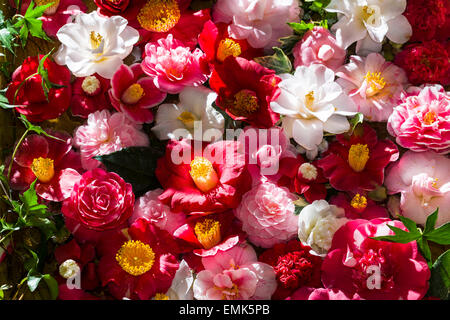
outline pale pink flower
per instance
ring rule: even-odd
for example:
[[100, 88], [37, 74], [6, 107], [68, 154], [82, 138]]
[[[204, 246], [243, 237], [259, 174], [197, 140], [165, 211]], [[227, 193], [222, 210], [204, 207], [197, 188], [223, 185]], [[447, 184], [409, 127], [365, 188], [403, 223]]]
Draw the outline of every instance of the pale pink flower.
[[139, 218], [144, 218], [159, 228], [167, 231], [171, 234], [186, 221], [185, 214], [181, 213], [172, 212], [169, 206], [162, 203], [157, 197], [163, 193], [163, 189], [155, 189], [148, 192], [139, 198], [135, 203], [134, 212], [129, 221], [130, 225]]
[[388, 190], [389, 194], [401, 193], [400, 204], [400, 209], [402, 215], [413, 220], [419, 224], [425, 224], [427, 217], [439, 207], [437, 223], [437, 227], [450, 221], [450, 208], [448, 204], [450, 203], [450, 159], [444, 156], [431, 151], [418, 153], [410, 151], [407, 151], [398, 162], [393, 165], [387, 173], [385, 184]]
[[219, 0], [215, 5], [213, 11], [213, 19], [216, 23], [220, 22], [231, 23], [228, 28], [228, 32], [234, 39], [246, 39], [252, 47], [269, 49], [279, 45], [278, 39], [285, 36], [292, 34], [292, 30], [287, 24], [287, 22], [299, 22], [301, 13], [298, 0]]
[[277, 286], [276, 276], [273, 268], [269, 265], [258, 261], [257, 256], [253, 248], [247, 244], [238, 245], [227, 251], [220, 251], [214, 256], [202, 257], [202, 263], [205, 269], [199, 272], [193, 285], [194, 297], [199, 300], [266, 300], [270, 299]]
[[155, 43], [148, 43], [145, 47], [145, 58], [141, 65], [144, 72], [152, 78], [156, 87], [165, 92], [172, 94], [176, 94], [182, 91], [185, 86], [198, 86], [202, 84], [207, 80], [209, 72], [204, 53], [198, 48], [191, 52], [190, 48], [185, 46], [181, 41], [174, 39], [171, 33], [165, 39], [161, 38]]
[[402, 146], [416, 152], [431, 150], [441, 154], [447, 154], [450, 150], [450, 97], [441, 85], [429, 85], [422, 88], [413, 87], [409, 89], [407, 93], [403, 98], [400, 104], [394, 108], [394, 111], [388, 120], [387, 128], [389, 133], [396, 138], [396, 142]]
[[346, 50], [339, 46], [338, 45], [335, 38], [326, 28], [320, 27], [315, 27], [307, 32], [306, 32], [301, 41], [297, 43], [293, 49], [294, 61], [294, 66], [295, 68], [302, 65], [308, 66], [314, 63], [322, 64], [334, 71], [343, 65], [346, 55]]
[[276, 244], [290, 240], [296, 237], [298, 228], [297, 224], [298, 218], [294, 213], [295, 207], [293, 202], [297, 199], [294, 194], [290, 193], [288, 189], [283, 187], [279, 187], [275, 184], [269, 181], [265, 181], [252, 189], [244, 195], [240, 204], [235, 210], [235, 214], [242, 222], [242, 228], [248, 235], [251, 242], [256, 245], [265, 248], [269, 248]]
[[383, 56], [377, 53], [371, 53], [365, 58], [358, 56], [350, 56], [350, 62], [337, 70], [336, 74], [339, 78], [336, 82], [341, 85], [344, 91], [354, 102], [357, 106], [357, 110], [363, 114], [368, 121], [386, 121], [401, 98], [401, 94], [407, 82], [407, 77], [405, 71], [392, 63], [386, 61]]
[[148, 137], [140, 130], [142, 126], [131, 121], [124, 114], [119, 112], [111, 114], [108, 110], [103, 110], [92, 113], [88, 116], [87, 123], [77, 128], [74, 135], [74, 146], [80, 149], [81, 159], [82, 165], [84, 169], [89, 170], [96, 168], [101, 164], [98, 160], [93, 159], [93, 156], [109, 154], [113, 152], [118, 151], [124, 148], [135, 146], [148, 146], [149, 142]]

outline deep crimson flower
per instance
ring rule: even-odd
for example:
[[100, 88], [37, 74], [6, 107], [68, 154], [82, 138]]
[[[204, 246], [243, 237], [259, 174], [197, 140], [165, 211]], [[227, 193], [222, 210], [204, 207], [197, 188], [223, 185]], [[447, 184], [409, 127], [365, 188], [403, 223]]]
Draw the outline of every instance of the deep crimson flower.
[[93, 112], [111, 108], [108, 96], [108, 91], [110, 87], [110, 80], [102, 77], [95, 73], [94, 75], [86, 77], [80, 77], [76, 78], [72, 86], [73, 90], [71, 102], [70, 106], [72, 114], [83, 118], [88, 118], [89, 114], [93, 113]]
[[388, 212], [386, 208], [379, 205], [374, 201], [367, 197], [367, 195], [357, 193], [352, 196], [343, 193], [339, 193], [338, 195], [334, 196], [330, 199], [329, 203], [337, 206], [344, 209], [346, 218], [353, 219], [364, 219], [369, 220], [377, 218], [388, 218], [389, 216]]
[[259, 256], [259, 260], [272, 266], [275, 271], [277, 280], [279, 285], [272, 298], [277, 300], [284, 299], [297, 289], [304, 286], [313, 287], [321, 287], [320, 272], [322, 261], [321, 257], [308, 253], [312, 249], [308, 246], [304, 246], [299, 240], [290, 240], [289, 242], [277, 244], [272, 248], [265, 251]]
[[[42, 135], [32, 134], [26, 137], [17, 150], [12, 166], [10, 182], [11, 188], [22, 191], [27, 189], [33, 181], [37, 179], [36, 186], [36, 193], [42, 198], [46, 200], [59, 202], [64, 200], [69, 197], [75, 184], [81, 177], [82, 170], [80, 157], [78, 153], [72, 151], [72, 138], [66, 133], [51, 130], [47, 130], [47, 133], [61, 140], [59, 140]], [[9, 160], [5, 169], [9, 168]]]
[[415, 85], [420, 85], [426, 83], [437, 83], [445, 86], [450, 84], [450, 42], [443, 43], [434, 40], [421, 43], [414, 43], [407, 46], [399, 53], [395, 57], [395, 63], [406, 71], [410, 82]]
[[139, 4], [143, 4], [145, 0], [132, 0], [134, 1], [126, 0], [113, 0], [115, 1], [107, 0], [94, 0], [94, 1], [98, 8], [97, 9], [98, 13], [104, 16], [108, 16], [119, 15], [129, 20], [131, 18], [135, 18], [138, 12], [139, 8]]
[[40, 122], [46, 120], [58, 118], [61, 114], [65, 112], [69, 106], [72, 91], [70, 83], [71, 77], [70, 71], [64, 66], [60, 66], [49, 59], [45, 59], [44, 67], [48, 73], [49, 81], [55, 84], [65, 86], [60, 88], [50, 88], [47, 98], [42, 87], [42, 78], [37, 72], [39, 62], [43, 55], [36, 57], [29, 57], [25, 59], [21, 66], [16, 69], [12, 75], [12, 80], [6, 92], [6, 96], [10, 104], [20, 106], [15, 108], [18, 112], [27, 116], [28, 120], [34, 122]]
[[216, 103], [219, 107], [226, 111], [228, 115], [235, 120], [241, 120], [260, 128], [271, 128], [279, 119], [279, 115], [270, 109], [270, 102], [278, 98], [281, 91], [277, 84], [282, 80], [275, 75], [275, 71], [268, 69], [253, 61], [250, 61], [240, 57], [228, 56], [221, 65], [216, 65], [209, 82], [211, 87], [218, 95]]
[[279, 172], [282, 176], [278, 181], [278, 185], [288, 187], [291, 192], [296, 192], [305, 196], [305, 199], [310, 203], [316, 200], [320, 200], [325, 199], [327, 192], [325, 185], [328, 181], [323, 175], [322, 169], [317, 166], [317, 161], [310, 163], [304, 160], [303, 155], [298, 155], [296, 158], [288, 157], [280, 159], [280, 167]]
[[181, 211], [191, 214], [204, 214], [223, 211], [237, 207], [241, 201], [242, 195], [251, 188], [251, 178], [247, 168], [244, 155], [238, 152], [239, 143], [232, 141], [220, 141], [207, 145], [203, 143], [198, 146], [195, 142], [188, 140], [177, 141], [173, 140], [168, 143], [165, 155], [157, 161], [156, 175], [165, 191], [158, 197], [162, 202], [170, 206], [173, 211]]
[[324, 176], [329, 179], [331, 186], [336, 189], [342, 191], [351, 191], [358, 192], [361, 190], [373, 190], [384, 182], [384, 169], [389, 163], [397, 160], [399, 156], [398, 150], [395, 144], [389, 140], [378, 141], [375, 130], [365, 123], [363, 125], [356, 128], [352, 136], [343, 134], [335, 136], [338, 140], [331, 143], [328, 150], [324, 153], [324, 157], [317, 162], [318, 166], [323, 169]]
[[98, 269], [99, 275], [103, 286], [108, 286], [109, 291], [115, 298], [120, 299], [125, 298], [146, 300], [158, 293], [165, 293], [171, 285], [172, 281], [179, 266], [179, 264], [172, 250], [176, 246], [172, 237], [167, 231], [161, 230], [154, 226], [142, 218], [135, 221], [128, 230], [128, 237], [122, 232], [118, 230], [115, 234], [103, 237], [99, 242], [97, 248], [100, 258]]
[[402, 222], [396, 220], [382, 219], [365, 220], [360, 218], [348, 222], [335, 233], [331, 247], [322, 264], [322, 282], [326, 288], [340, 290], [350, 297], [357, 293], [362, 299], [389, 300], [415, 300], [423, 298], [429, 287], [430, 270], [425, 259], [420, 255], [416, 241], [403, 244], [399, 243], [375, 240], [370, 237], [393, 235], [393, 231], [388, 228], [388, 224], [407, 231]]

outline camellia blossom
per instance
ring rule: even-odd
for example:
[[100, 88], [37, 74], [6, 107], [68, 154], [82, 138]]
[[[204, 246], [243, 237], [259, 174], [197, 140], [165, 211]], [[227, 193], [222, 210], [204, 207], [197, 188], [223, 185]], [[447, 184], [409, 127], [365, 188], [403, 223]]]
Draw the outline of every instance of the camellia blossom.
[[174, 38], [172, 34], [168, 34], [166, 38], [159, 39], [156, 43], [148, 43], [145, 47], [145, 57], [141, 65], [144, 72], [152, 78], [156, 87], [165, 92], [172, 94], [180, 93], [185, 86], [198, 86], [204, 83], [207, 79], [207, 75], [209, 71], [203, 52], [197, 48], [191, 52], [190, 48], [185, 46], [182, 42]]
[[330, 199], [329, 203], [336, 206], [344, 209], [346, 218], [351, 219], [364, 219], [369, 220], [377, 218], [388, 218], [389, 216], [388, 212], [386, 208], [379, 205], [371, 199], [366, 195], [357, 193], [352, 196], [350, 196], [344, 193], [340, 193]]
[[153, 121], [153, 114], [150, 109], [160, 103], [165, 99], [167, 94], [156, 88], [152, 78], [143, 76], [144, 74], [140, 64], [134, 64], [129, 66], [122, 64], [114, 74], [111, 80], [111, 88], [109, 91], [109, 95], [111, 103], [117, 111], [123, 112], [126, 115], [133, 121], [137, 123], [149, 123]]
[[306, 287], [301, 287], [292, 294], [285, 300], [359, 300], [361, 299], [356, 292], [353, 296], [348, 296], [343, 292], [339, 290], [335, 289], [320, 288]]
[[405, 16], [402, 15], [406, 8], [407, 0], [401, 0], [389, 1], [381, 0], [332, 0], [325, 10], [338, 13], [338, 22], [334, 24], [330, 29], [336, 33], [336, 38], [339, 45], [346, 49], [353, 43], [357, 42], [356, 53], [364, 53], [377, 52], [381, 51], [382, 43], [385, 37], [395, 43], [402, 44], [408, 41], [412, 34], [412, 28]]
[[105, 78], [110, 79], [118, 67], [122, 64], [122, 60], [130, 54], [134, 44], [138, 41], [139, 35], [137, 31], [131, 27], [127, 25], [127, 20], [119, 16], [115, 16], [108, 18], [99, 16], [97, 12], [94, 11], [88, 14], [83, 13], [76, 15], [73, 23], [68, 23], [61, 27], [57, 33], [58, 40], [62, 43], [58, 50], [54, 56], [55, 61], [61, 65], [66, 65], [75, 76], [80, 77], [85, 77], [96, 73]]
[[416, 152], [431, 150], [441, 154], [446, 154], [450, 152], [450, 96], [441, 85], [428, 85], [421, 88], [414, 87], [410, 87], [399, 105], [394, 110], [388, 121], [387, 128], [389, 133], [396, 138], [396, 142], [402, 146]]
[[277, 286], [276, 276], [273, 268], [266, 263], [258, 262], [256, 254], [254, 250], [249, 244], [240, 246], [236, 246], [227, 251], [220, 251], [214, 256], [201, 258], [205, 270], [199, 272], [194, 282], [193, 289], [195, 299], [200, 300], [266, 300], [270, 299]]
[[111, 114], [108, 110], [104, 110], [91, 113], [88, 118], [86, 124], [77, 128], [74, 135], [74, 146], [80, 149], [81, 159], [83, 167], [88, 170], [98, 167], [101, 163], [97, 160], [93, 158], [94, 156], [108, 154], [122, 149], [127, 147], [138, 146], [149, 146], [148, 136], [140, 130], [142, 126], [135, 123], [128, 119], [124, 114], [119, 112]]
[[215, 5], [213, 11], [213, 19], [216, 23], [220, 22], [231, 23], [228, 28], [228, 32], [236, 39], [246, 39], [252, 47], [269, 49], [279, 44], [277, 40], [282, 37], [287, 36], [292, 34], [292, 30], [287, 24], [287, 22], [299, 22], [302, 11], [297, 0], [286, 0], [282, 1], [276, 0], [265, 0], [261, 1], [255, 0], [219, 0]]
[[[212, 105], [217, 98], [217, 94], [211, 90], [202, 86], [197, 87], [187, 87], [182, 90], [179, 95], [180, 102], [176, 104], [163, 104], [159, 106], [155, 120], [155, 124], [152, 128], [152, 132], [161, 140], [172, 139], [177, 139], [181, 134], [183, 138], [207, 141], [216, 140], [222, 137], [224, 130], [225, 118]], [[200, 137], [194, 133], [197, 131], [203, 134]]]
[[340, 78], [336, 81], [342, 87], [344, 91], [354, 102], [357, 107], [357, 111], [362, 113], [368, 121], [386, 121], [392, 112], [393, 108], [397, 105], [400, 100], [402, 92], [408, 81], [405, 71], [390, 62], [387, 62], [381, 54], [375, 53], [371, 53], [367, 57], [353, 56], [350, 57], [350, 62], [337, 70], [336, 75]]
[[272, 247], [275, 244], [294, 239], [297, 233], [297, 221], [298, 217], [294, 214], [295, 206], [293, 202], [298, 198], [286, 188], [277, 186], [271, 182], [267, 181], [256, 186], [244, 195], [240, 204], [234, 211], [237, 218], [242, 221], [242, 230], [248, 234], [249, 240], [254, 244], [266, 248]]
[[110, 81], [98, 75], [95, 74], [90, 76], [76, 78], [72, 86], [73, 92], [70, 106], [72, 114], [83, 118], [88, 118], [88, 115], [93, 112], [111, 108], [110, 102], [108, 98], [108, 90], [110, 87]]
[[308, 150], [315, 150], [322, 141], [324, 131], [336, 134], [344, 133], [351, 128], [346, 116], [355, 114], [356, 108], [354, 104], [347, 95], [345, 95], [341, 86], [334, 81], [335, 75], [333, 71], [322, 65], [314, 64], [308, 67], [302, 66], [296, 68], [294, 75], [288, 74], [283, 74], [279, 76], [283, 79], [279, 84], [281, 91], [279, 97], [270, 104], [273, 111], [285, 116], [282, 121], [282, 126], [289, 138], [293, 138], [301, 146]]
[[436, 225], [437, 227], [450, 221], [450, 209], [448, 205], [450, 200], [450, 179], [449, 172], [450, 160], [447, 156], [439, 155], [431, 151], [419, 153], [408, 151], [401, 157], [400, 161], [394, 164], [387, 173], [385, 184], [389, 194], [401, 193], [400, 204], [400, 213], [419, 224], [424, 225], [428, 216], [433, 213], [436, 209], [439, 209]]
[[183, 260], [179, 263], [179, 267], [174, 276], [171, 286], [166, 293], [157, 293], [151, 300], [193, 300], [193, 292], [194, 272], [189, 266], [185, 260]]
[[385, 300], [419, 300], [423, 298], [428, 289], [430, 273], [426, 260], [420, 255], [416, 241], [405, 243], [399, 243], [375, 240], [369, 237], [393, 235], [393, 231], [388, 228], [388, 224], [406, 231], [407, 230], [400, 221], [392, 221], [388, 219], [376, 219], [370, 220], [358, 219], [349, 221], [335, 233], [332, 245], [322, 265], [322, 282], [326, 288], [340, 290], [350, 297], [357, 293], [362, 299]]

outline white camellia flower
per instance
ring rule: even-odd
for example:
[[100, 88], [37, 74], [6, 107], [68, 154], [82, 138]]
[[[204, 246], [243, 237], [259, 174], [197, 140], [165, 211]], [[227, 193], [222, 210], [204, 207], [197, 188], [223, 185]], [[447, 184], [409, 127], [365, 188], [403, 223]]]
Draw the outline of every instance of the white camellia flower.
[[165, 294], [158, 293], [152, 300], [193, 300], [194, 294], [193, 295], [194, 272], [188, 265], [185, 260], [182, 260], [179, 265], [179, 268], [176, 273], [172, 281], [172, 285]]
[[327, 201], [323, 200], [316, 200], [311, 204], [303, 208], [299, 215], [298, 226], [298, 236], [301, 242], [311, 247], [314, 254], [324, 257], [330, 249], [334, 233], [349, 220], [345, 216], [345, 210], [333, 205], [329, 205]]
[[282, 126], [289, 138], [293, 138], [299, 145], [308, 150], [315, 152], [322, 141], [324, 131], [334, 134], [340, 134], [350, 130], [350, 125], [346, 116], [354, 115], [356, 110], [356, 106], [348, 96], [344, 94], [342, 89], [335, 81], [335, 73], [330, 69], [322, 65], [314, 64], [308, 67], [304, 66], [298, 66], [294, 74], [280, 74], [282, 80], [279, 84], [281, 91], [280, 97], [270, 104], [273, 111], [285, 116], [282, 121]]
[[66, 65], [76, 77], [85, 77], [96, 73], [105, 78], [110, 79], [118, 68], [123, 62], [122, 60], [130, 54], [134, 44], [139, 40], [139, 34], [137, 30], [127, 25], [128, 21], [120, 16], [104, 17], [100, 16], [94, 11], [88, 14], [82, 13], [75, 16], [73, 23], [67, 23], [59, 29], [56, 35], [58, 39], [62, 44], [59, 48], [54, 57], [55, 61], [61, 65]]
[[159, 106], [155, 119], [155, 125], [151, 130], [160, 140], [171, 139], [177, 139], [181, 136], [188, 139], [193, 139], [206, 141], [210, 142], [215, 137], [222, 136], [224, 131], [224, 124], [225, 120], [222, 114], [216, 110], [211, 106], [218, 96], [215, 92], [203, 86], [197, 87], [187, 87], [179, 94], [180, 102], [177, 104], [163, 104]]
[[406, 17], [402, 15], [406, 8], [407, 0], [332, 0], [325, 10], [331, 12], [337, 12], [339, 21], [332, 26], [331, 30], [335, 32], [337, 41], [339, 45], [346, 49], [353, 43], [357, 41], [356, 53], [366, 55], [371, 52], [377, 52], [381, 51], [383, 39], [386, 37], [394, 43], [402, 44], [408, 41], [412, 34], [412, 28]]

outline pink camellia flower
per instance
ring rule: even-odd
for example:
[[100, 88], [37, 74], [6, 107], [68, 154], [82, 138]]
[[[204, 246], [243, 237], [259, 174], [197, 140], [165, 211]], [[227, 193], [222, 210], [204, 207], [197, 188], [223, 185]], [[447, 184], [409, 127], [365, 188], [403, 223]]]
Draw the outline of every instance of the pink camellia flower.
[[337, 206], [344, 209], [346, 218], [351, 219], [364, 219], [369, 220], [377, 218], [388, 218], [389, 216], [387, 209], [377, 204], [372, 200], [364, 195], [357, 193], [352, 197], [344, 193], [339, 193], [339, 194], [331, 198], [329, 202], [333, 205]]
[[198, 300], [269, 300], [276, 289], [277, 285], [276, 276], [273, 268], [266, 263], [258, 262], [256, 253], [252, 247], [247, 244], [242, 244], [234, 247], [227, 251], [219, 251], [215, 256], [203, 257], [202, 262], [205, 270], [199, 272], [193, 285], [194, 297]]
[[307, 287], [301, 287], [285, 300], [362, 300], [356, 293], [353, 297], [347, 295], [341, 291], [336, 289], [319, 288]]
[[89, 114], [101, 110], [108, 109], [112, 106], [109, 101], [107, 92], [110, 87], [110, 80], [104, 78], [95, 73], [94, 75], [85, 77], [79, 77], [75, 79], [72, 88], [72, 97], [70, 106], [72, 114], [83, 118], [87, 118]]
[[294, 67], [296, 68], [302, 65], [308, 66], [314, 63], [322, 64], [334, 71], [343, 65], [346, 57], [346, 50], [338, 46], [335, 38], [326, 28], [320, 27], [315, 27], [311, 30], [310, 30], [303, 36], [302, 41], [298, 42], [293, 49], [294, 61]]
[[450, 96], [441, 85], [428, 85], [421, 88], [411, 87], [398, 106], [394, 108], [394, 111], [388, 120], [387, 128], [389, 133], [396, 138], [396, 142], [402, 146], [416, 152], [431, 150], [441, 154], [447, 154], [450, 150]]
[[137, 123], [148, 123], [152, 122], [154, 117], [152, 111], [149, 109], [160, 103], [165, 99], [167, 94], [156, 88], [152, 78], [148, 77], [142, 77], [144, 74], [140, 64], [134, 64], [129, 67], [123, 63], [114, 74], [111, 80], [112, 87], [109, 91], [109, 95], [111, 102], [115, 109], [126, 114], [129, 118]]
[[336, 74], [339, 78], [337, 82], [351, 98], [357, 106], [357, 111], [362, 113], [368, 121], [386, 121], [392, 112], [393, 108], [397, 105], [400, 100], [404, 87], [407, 83], [407, 77], [405, 71], [392, 63], [386, 61], [382, 55], [377, 53], [371, 53], [367, 57], [353, 56], [350, 57], [350, 62], [337, 70]]
[[176, 229], [183, 225], [186, 219], [185, 214], [171, 211], [170, 207], [162, 203], [158, 198], [162, 194], [164, 190], [160, 189], [156, 189], [147, 192], [136, 201], [134, 211], [129, 221], [130, 225], [140, 218], [144, 218], [156, 226], [160, 229], [165, 230], [171, 234], [173, 234]]
[[322, 282], [326, 288], [340, 290], [350, 297], [357, 293], [362, 299], [385, 300], [417, 300], [423, 298], [428, 289], [430, 273], [426, 260], [421, 256], [415, 241], [404, 244], [370, 239], [372, 237], [391, 235], [395, 233], [388, 228], [388, 224], [406, 231], [405, 227], [401, 221], [385, 219], [374, 219], [369, 221], [364, 219], [356, 219], [348, 222], [335, 233], [331, 247], [322, 265]]
[[389, 194], [401, 193], [400, 204], [401, 213], [402, 215], [415, 221], [416, 223], [424, 225], [428, 216], [439, 208], [438, 218], [436, 223], [437, 227], [450, 221], [450, 208], [448, 204], [450, 203], [450, 177], [449, 173], [450, 161], [448, 157], [430, 151], [418, 153], [407, 151], [398, 162], [393, 165], [387, 173], [385, 184], [388, 190]]
[[121, 112], [111, 114], [108, 110], [93, 112], [89, 116], [86, 124], [77, 128], [74, 135], [74, 145], [80, 149], [82, 165], [87, 171], [97, 167], [101, 164], [98, 160], [93, 159], [94, 156], [108, 154], [128, 147], [137, 146], [149, 146], [149, 141], [147, 135], [141, 131], [141, 125], [135, 123], [131, 121]]
[[295, 206], [293, 202], [297, 199], [287, 188], [278, 186], [272, 182], [266, 181], [255, 187], [244, 195], [240, 204], [235, 210], [236, 217], [242, 221], [242, 230], [248, 233], [249, 239], [253, 244], [266, 248], [272, 247], [275, 244], [290, 240], [296, 237], [298, 228], [297, 223], [298, 217], [294, 214]]
[[145, 47], [145, 58], [141, 65], [144, 72], [152, 78], [156, 87], [165, 92], [172, 94], [176, 94], [182, 91], [185, 86], [197, 86], [202, 84], [207, 80], [209, 72], [209, 68], [203, 52], [198, 48], [191, 52], [190, 48], [185, 46], [181, 41], [174, 39], [172, 34], [168, 34], [166, 38], [160, 39], [155, 43], [148, 43]]

